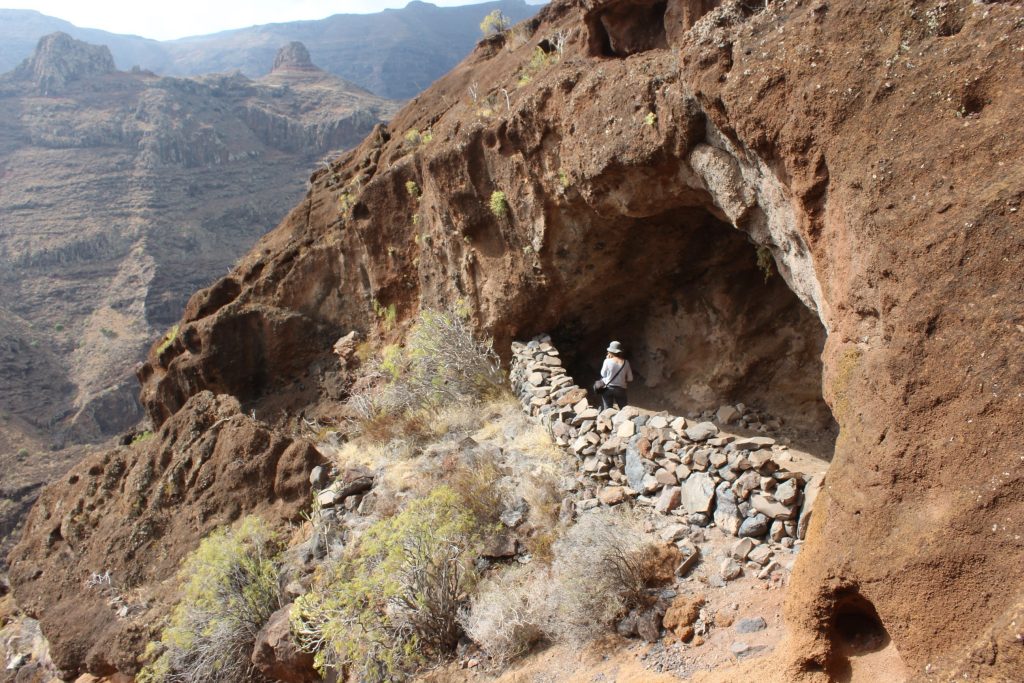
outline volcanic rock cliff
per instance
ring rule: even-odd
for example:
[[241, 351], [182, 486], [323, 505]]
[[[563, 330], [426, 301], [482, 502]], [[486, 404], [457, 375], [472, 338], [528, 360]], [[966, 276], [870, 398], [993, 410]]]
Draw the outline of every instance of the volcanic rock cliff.
[[[788, 641], [756, 665], [759, 678], [783, 681], [849, 679], [851, 647], [885, 635], [920, 680], [1014, 680], [1024, 668], [1020, 630], [1024, 612], [1024, 489], [1019, 420], [1024, 369], [1018, 349], [1024, 335], [1021, 114], [1024, 109], [1024, 9], [1016, 2], [716, 2], [689, 0], [566, 0], [554, 3], [522, 28], [483, 41], [471, 57], [344, 157], [316, 174], [306, 199], [226, 277], [192, 297], [174, 338], [154, 348], [140, 373], [146, 410], [160, 431], [150, 447], [117, 452], [127, 479], [147, 485], [83, 486], [114, 455], [96, 455], [43, 493], [11, 558], [14, 595], [29, 612], [40, 616], [59, 664], [70, 670], [130, 670], [149, 617], [117, 616], [100, 596], [79, 590], [104, 548], [133, 547], [106, 556], [142, 593], [156, 585], [221, 510], [210, 506], [187, 531], [90, 511], [136, 489], [151, 508], [162, 477], [182, 482], [180, 496], [194, 496], [189, 478], [173, 477], [177, 433], [210, 412], [211, 394], [231, 394], [248, 415], [319, 409], [345, 385], [329, 352], [338, 335], [354, 328], [387, 335], [374, 312], [395, 303], [400, 327], [421, 307], [465, 301], [477, 326], [505, 349], [510, 339], [550, 330], [577, 377], [586, 374], [611, 336], [632, 346], [644, 402], [673, 408], [707, 407], [715, 397], [754, 396], [790, 423], [820, 436], [839, 424], [832, 464], [789, 590]], [[201, 494], [227, 502], [226, 483], [214, 477]], [[231, 517], [268, 493], [234, 497]]]

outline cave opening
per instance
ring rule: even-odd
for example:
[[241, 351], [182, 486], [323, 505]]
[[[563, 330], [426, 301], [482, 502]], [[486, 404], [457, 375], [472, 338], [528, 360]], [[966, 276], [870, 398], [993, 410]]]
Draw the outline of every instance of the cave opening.
[[727, 404], [743, 404], [763, 421], [729, 425], [729, 431], [747, 435], [764, 431], [819, 459], [831, 460], [838, 428], [822, 396], [822, 352], [827, 334], [820, 320], [791, 290], [764, 248], [758, 249], [745, 234], [701, 207], [686, 207], [643, 218], [617, 218], [603, 230], [590, 232], [601, 239], [572, 239], [579, 232], [564, 224], [554, 239], [563, 243], [552, 258], [572, 260], [558, 269], [570, 274], [561, 289], [569, 293], [548, 330], [570, 373], [582, 387], [596, 380], [610, 340], [619, 340], [625, 347], [636, 377], [629, 389], [629, 404], [648, 410], [693, 417]]
[[897, 652], [891, 648], [891, 638], [873, 604], [856, 590], [846, 589], [836, 595], [828, 628], [829, 637], [832, 647], [826, 667], [831, 679], [845, 683], [854, 679], [855, 662], [874, 661], [876, 665], [884, 661], [886, 671], [895, 671], [904, 667], [902, 660]]

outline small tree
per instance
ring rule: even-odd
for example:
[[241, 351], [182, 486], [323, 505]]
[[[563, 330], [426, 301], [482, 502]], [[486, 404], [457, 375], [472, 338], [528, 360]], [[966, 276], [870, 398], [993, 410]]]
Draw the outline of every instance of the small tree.
[[480, 29], [485, 37], [498, 34], [503, 33], [510, 28], [510, 23], [508, 19], [500, 10], [496, 9], [487, 15], [480, 24]]

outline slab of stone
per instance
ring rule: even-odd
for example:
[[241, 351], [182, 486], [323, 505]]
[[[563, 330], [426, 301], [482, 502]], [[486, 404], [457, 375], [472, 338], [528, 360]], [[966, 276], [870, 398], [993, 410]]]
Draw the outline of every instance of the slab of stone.
[[663, 416], [657, 415], [651, 417], [647, 423], [647, 426], [656, 429], [663, 429], [668, 427], [669, 423], [668, 419]]
[[718, 428], [711, 422], [702, 422], [686, 428], [685, 433], [688, 439], [692, 441], [704, 441], [718, 434]]
[[756, 545], [750, 538], [742, 538], [733, 545], [730, 550], [730, 556], [739, 562], [743, 562]]
[[690, 475], [681, 488], [681, 504], [688, 514], [701, 513], [710, 513], [714, 506], [715, 492], [715, 486], [710, 476], [705, 473], [698, 472]]
[[769, 448], [775, 444], [775, 439], [770, 437], [756, 436], [754, 437], [738, 437], [731, 445], [738, 450], [755, 451], [766, 448]]
[[643, 460], [638, 450], [635, 446], [629, 446], [626, 448], [624, 472], [630, 487], [641, 492], [644, 488], [644, 479], [647, 473]]
[[672, 472], [663, 468], [659, 468], [654, 475], [655, 478], [660, 485], [670, 486], [674, 486], [678, 484], [677, 476]]
[[687, 420], [682, 417], [677, 417], [671, 421], [669, 427], [677, 434], [682, 434], [688, 426]]
[[666, 514], [679, 506], [681, 492], [680, 487], [676, 486], [664, 487], [655, 505], [655, 510], [660, 513]]
[[651, 494], [659, 490], [662, 486], [654, 476], [650, 474], [645, 474], [643, 482], [642, 492], [646, 494]]
[[690, 476], [691, 472], [690, 468], [683, 464], [680, 464], [675, 467], [675, 473], [677, 480], [682, 481], [686, 480]]
[[760, 484], [760, 477], [752, 470], [748, 470], [740, 475], [732, 485], [731, 489], [738, 500], [746, 500], [750, 494], [759, 488]]
[[784, 505], [766, 494], [759, 494], [751, 495], [750, 501], [754, 508], [771, 519], [788, 520], [794, 519], [796, 515], [795, 508]]
[[633, 406], [627, 406], [618, 411], [618, 412], [613, 418], [613, 424], [616, 425], [620, 424], [625, 421], [630, 421], [639, 414], [639, 409]]
[[772, 494], [774, 498], [784, 505], [790, 506], [797, 503], [800, 491], [798, 483], [796, 479], [789, 479], [777, 487], [775, 492]]
[[720, 424], [730, 424], [738, 420], [741, 416], [741, 414], [734, 406], [726, 404], [721, 406], [717, 411], [716, 414], [717, 419]]
[[[590, 408], [588, 400], [584, 396], [584, 398], [577, 400], [577, 402], [573, 404], [572, 409], [578, 414]], [[571, 392], [565, 396], [568, 397], [573, 392]]]
[[636, 425], [630, 420], [624, 420], [619, 423], [616, 433], [620, 438], [629, 438], [636, 434]]

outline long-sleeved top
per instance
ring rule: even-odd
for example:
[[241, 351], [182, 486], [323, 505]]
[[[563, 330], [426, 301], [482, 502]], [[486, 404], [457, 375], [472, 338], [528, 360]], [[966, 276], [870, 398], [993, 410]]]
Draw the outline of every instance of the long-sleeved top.
[[623, 388], [627, 388], [627, 383], [633, 381], [633, 376], [629, 362], [626, 360], [619, 361], [611, 358], [606, 358], [603, 363], [601, 371], [601, 379], [609, 386], [615, 386]]

